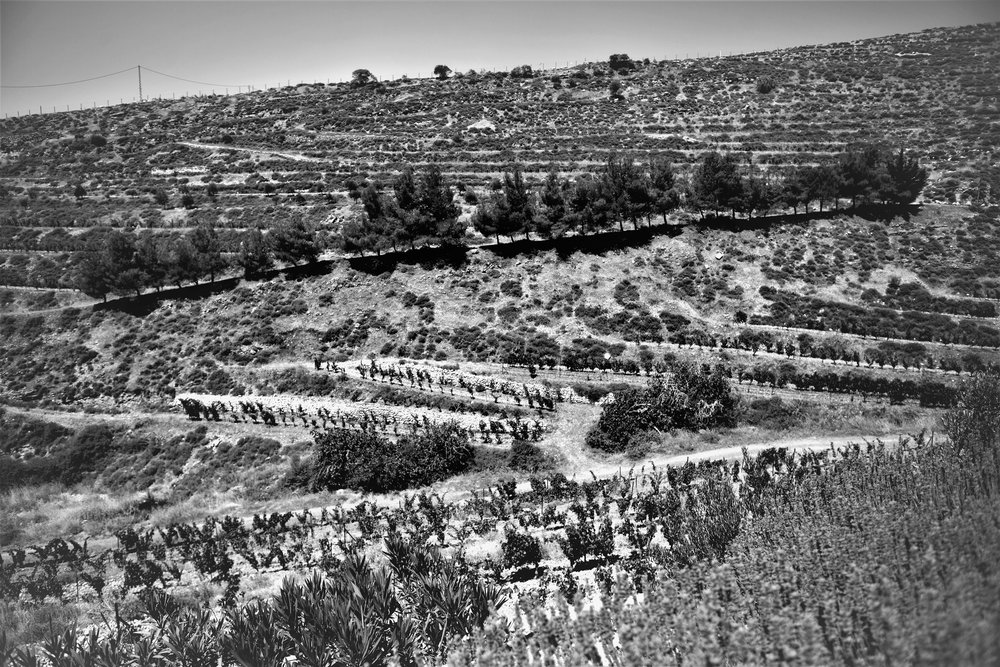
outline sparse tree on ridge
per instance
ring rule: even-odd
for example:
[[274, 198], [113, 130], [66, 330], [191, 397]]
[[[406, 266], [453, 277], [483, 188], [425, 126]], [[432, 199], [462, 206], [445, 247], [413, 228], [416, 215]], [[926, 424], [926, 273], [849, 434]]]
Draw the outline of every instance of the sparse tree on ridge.
[[610, 56], [608, 61], [609, 67], [612, 71], [617, 73], [630, 71], [635, 69], [635, 64], [631, 58], [626, 54], [614, 54]]
[[522, 65], [513, 68], [509, 74], [511, 78], [519, 78], [528, 79], [533, 78], [534, 74], [532, 67], [529, 65]]
[[437, 76], [439, 80], [446, 80], [448, 76], [452, 71], [447, 65], [440, 64], [434, 67], [433, 73]]
[[367, 69], [360, 68], [353, 71], [351, 85], [357, 87], [366, 85], [375, 80], [374, 75]]

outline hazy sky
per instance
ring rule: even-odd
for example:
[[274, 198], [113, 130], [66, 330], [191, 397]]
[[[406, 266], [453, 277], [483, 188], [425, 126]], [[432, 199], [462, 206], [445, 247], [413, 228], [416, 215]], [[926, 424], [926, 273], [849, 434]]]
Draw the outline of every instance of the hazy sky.
[[[365, 67], [379, 77], [428, 75], [439, 62], [461, 71], [606, 59], [611, 52], [656, 59], [757, 50], [858, 39], [934, 27], [1000, 21], [1000, 2], [968, 2], [964, 0], [798, 1], [763, 1], [630, 2], [622, 0], [533, 2], [521, 0], [427, 2], [422, 0], [349, 2], [317, 1], [305, 2], [229, 0], [197, 1], [0, 0], [0, 112], [12, 115], [18, 112], [86, 107], [137, 97], [136, 70], [74, 85], [31, 88], [8, 87], [74, 81], [143, 65], [143, 95], [167, 97], [214, 90], [223, 94], [226, 85], [266, 85], [347, 79], [354, 68]], [[161, 76], [145, 68], [205, 83], [189, 83]]]

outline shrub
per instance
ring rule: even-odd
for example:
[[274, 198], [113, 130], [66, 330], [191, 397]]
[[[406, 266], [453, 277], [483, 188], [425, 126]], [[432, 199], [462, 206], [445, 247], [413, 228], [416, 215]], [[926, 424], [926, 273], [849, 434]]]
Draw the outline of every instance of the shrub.
[[954, 448], [959, 451], [969, 449], [973, 450], [994, 449], [1000, 447], [1000, 372], [993, 371], [985, 373], [978, 373], [963, 383], [959, 397], [958, 404], [946, 413], [942, 421]]
[[773, 91], [776, 87], [776, 83], [773, 77], [765, 75], [757, 79], [756, 86], [757, 92], [761, 94], [767, 94]]
[[634, 435], [646, 430], [671, 431], [681, 428], [692, 429], [734, 425], [737, 401], [720, 369], [710, 372], [706, 369], [699, 370], [682, 367], [675, 372], [673, 385], [667, 385], [659, 380], [654, 380], [645, 388], [630, 388], [614, 394], [614, 400], [606, 404], [598, 422], [586, 435], [586, 444], [593, 448], [611, 452], [627, 451]]
[[315, 451], [310, 484], [312, 488], [338, 489], [347, 488], [372, 492], [399, 490], [429, 484], [465, 470], [472, 464], [475, 455], [465, 431], [453, 422], [440, 425], [431, 425], [425, 432], [412, 436], [405, 436], [394, 442], [370, 432], [331, 430], [315, 433]]
[[508, 458], [509, 467], [514, 470], [530, 472], [536, 472], [553, 467], [552, 463], [539, 446], [531, 442], [519, 439], [515, 439], [511, 446]]
[[538, 538], [526, 533], [522, 533], [514, 529], [508, 527], [501, 545], [502, 561], [505, 568], [524, 568], [532, 565], [536, 567], [542, 558], [541, 544]]

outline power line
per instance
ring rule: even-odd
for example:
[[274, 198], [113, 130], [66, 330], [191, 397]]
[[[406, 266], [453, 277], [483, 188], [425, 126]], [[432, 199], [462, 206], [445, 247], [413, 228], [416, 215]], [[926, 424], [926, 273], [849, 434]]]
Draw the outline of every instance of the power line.
[[88, 82], [121, 74], [135, 70], [140, 67], [162, 76], [190, 83], [220, 88], [249, 88], [249, 85], [211, 83], [189, 79], [161, 72], [146, 66], [137, 65], [115, 72], [109, 73], [74, 81], [46, 84], [18, 85], [0, 85], [0, 88], [10, 88], [19, 89], [38, 88], [55, 87], [71, 85]]
[[53, 87], [71, 85], [87, 82], [112, 76], [135, 70], [137, 66], [133, 66], [120, 71], [88, 78], [75, 81], [47, 84], [21, 85], [0, 85], [0, 88], [36, 88]]
[[141, 66], [145, 69], [151, 72], [170, 78], [191, 83], [208, 86], [226, 88], [233, 87], [238, 88], [249, 87], [248, 85], [232, 84], [225, 84], [211, 83], [193, 80], [180, 77], [164, 73], [146, 66]]

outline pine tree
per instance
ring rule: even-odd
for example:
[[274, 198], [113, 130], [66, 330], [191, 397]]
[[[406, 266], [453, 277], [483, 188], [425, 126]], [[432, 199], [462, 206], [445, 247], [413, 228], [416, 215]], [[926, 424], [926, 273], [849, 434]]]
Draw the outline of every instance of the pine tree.
[[271, 232], [271, 240], [275, 258], [279, 261], [286, 262], [296, 265], [301, 261], [309, 263], [317, 261], [319, 254], [319, 247], [313, 229], [299, 216], [295, 216], [279, 225]]
[[202, 224], [189, 232], [189, 239], [195, 252], [196, 260], [200, 273], [199, 278], [207, 275], [213, 283], [217, 274], [225, 269], [228, 265], [222, 255], [222, 247], [216, 229], [212, 225]]
[[274, 264], [270, 245], [267, 239], [259, 228], [255, 228], [246, 232], [241, 239], [236, 259], [236, 264], [243, 268], [245, 278], [251, 278], [258, 276], [271, 269]]
[[920, 167], [917, 158], [907, 158], [901, 148], [896, 155], [886, 162], [886, 167], [889, 185], [886, 199], [898, 205], [907, 205], [916, 200], [928, 180], [928, 173], [926, 169]]
[[663, 158], [654, 158], [650, 165], [650, 179], [651, 211], [661, 215], [664, 223], [667, 223], [666, 215], [680, 206], [680, 198], [676, 186], [676, 179], [671, 162]]

